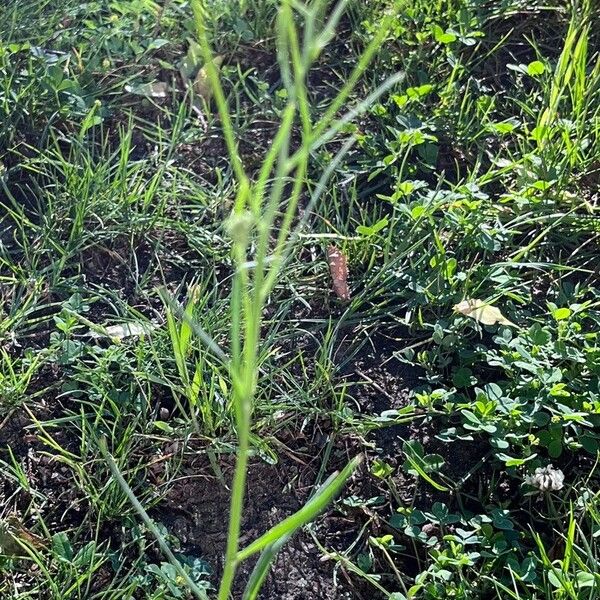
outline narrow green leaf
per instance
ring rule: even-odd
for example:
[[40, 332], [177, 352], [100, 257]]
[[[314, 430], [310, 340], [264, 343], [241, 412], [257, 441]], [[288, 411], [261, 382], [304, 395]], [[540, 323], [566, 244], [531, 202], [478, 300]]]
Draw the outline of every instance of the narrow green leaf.
[[187, 370], [186, 362], [181, 350], [179, 330], [172, 312], [168, 306], [166, 310], [167, 325], [176, 364], [181, 378], [184, 384], [187, 385], [189, 380]]
[[266, 547], [261, 554], [250, 576], [244, 591], [242, 600], [256, 600], [273, 561], [279, 551], [290, 538], [292, 534], [288, 534], [283, 536], [276, 542]]
[[406, 458], [410, 465], [418, 474], [422, 478], [426, 481], [436, 489], [440, 491], [448, 491], [448, 488], [440, 484], [435, 481], [428, 475], [420, 464], [423, 459], [412, 453], [412, 449], [409, 445], [405, 444], [404, 446]]
[[332, 475], [319, 490], [301, 509], [272, 528], [245, 548], [239, 551], [237, 555], [237, 561], [241, 562], [279, 540], [282, 536], [291, 535], [298, 529], [313, 519], [328, 506], [340, 490], [346, 481], [361, 461], [361, 457], [356, 457], [340, 473]]
[[186, 583], [188, 587], [199, 600], [209, 600], [205, 590], [199, 587], [190, 577], [179, 561], [174, 555], [161, 532], [154, 522], [150, 517], [127, 483], [112, 456], [109, 452], [107, 442], [105, 437], [101, 437], [98, 441], [98, 446], [100, 451], [107, 463], [112, 475], [116, 481], [128, 498], [132, 505], [147, 528], [153, 534], [165, 556], [176, 570], [182, 581]]
[[194, 285], [190, 290], [190, 297], [186, 306], [180, 329], [179, 342], [181, 352], [184, 357], [187, 356], [192, 332], [192, 327], [189, 325], [193, 318], [193, 313], [197, 300], [199, 289]]

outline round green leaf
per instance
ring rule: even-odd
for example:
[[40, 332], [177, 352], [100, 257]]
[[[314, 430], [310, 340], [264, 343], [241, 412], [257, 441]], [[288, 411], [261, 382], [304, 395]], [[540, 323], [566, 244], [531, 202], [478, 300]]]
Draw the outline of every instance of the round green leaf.
[[571, 314], [571, 310], [568, 308], [564, 307], [562, 308], [558, 308], [552, 312], [553, 316], [557, 321], [562, 320], [568, 319], [569, 318]]
[[545, 71], [545, 66], [541, 61], [537, 61], [537, 60], [530, 63], [527, 67], [527, 73], [531, 76], [537, 76], [543, 74]]
[[551, 458], [558, 458], [562, 453], [562, 444], [561, 440], [552, 440], [548, 446], [548, 453]]

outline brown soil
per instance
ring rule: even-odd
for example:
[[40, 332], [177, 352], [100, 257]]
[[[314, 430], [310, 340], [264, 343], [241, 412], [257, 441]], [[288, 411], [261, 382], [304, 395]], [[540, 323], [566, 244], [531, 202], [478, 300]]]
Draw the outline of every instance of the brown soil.
[[[323, 443], [319, 440], [295, 439], [279, 449], [280, 460], [274, 465], [256, 461], [249, 470], [241, 546], [246, 545], [270, 528], [299, 509], [312, 493], [322, 459]], [[218, 583], [227, 536], [227, 518], [229, 507], [229, 493], [213, 474], [207, 461], [203, 457], [191, 461], [185, 468], [193, 478], [175, 484], [155, 514], [182, 543], [183, 550], [204, 557], [214, 569], [213, 582]], [[352, 597], [342, 584], [335, 585], [332, 576], [332, 564], [321, 560], [321, 553], [309, 533], [299, 533], [287, 544], [278, 556], [261, 594], [264, 599], [301, 599], [326, 598], [340, 599]], [[332, 540], [338, 538], [348, 526], [343, 516], [334, 509], [320, 524], [327, 523], [327, 537]], [[252, 561], [242, 566], [239, 572], [235, 598], [241, 598], [244, 582], [252, 568]], [[344, 465], [350, 450], [339, 448], [328, 472], [333, 469], [333, 463]], [[232, 464], [223, 468], [227, 481], [231, 480]]]

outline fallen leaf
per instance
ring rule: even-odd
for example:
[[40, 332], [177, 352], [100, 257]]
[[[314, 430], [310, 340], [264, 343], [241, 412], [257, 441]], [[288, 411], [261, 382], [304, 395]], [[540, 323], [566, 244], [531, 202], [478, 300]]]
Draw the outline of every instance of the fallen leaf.
[[491, 325], [498, 324], [517, 327], [516, 325], [505, 317], [498, 308], [478, 299], [466, 299], [455, 305], [452, 310], [466, 316], [472, 318], [485, 325]]
[[146, 83], [134, 85], [125, 85], [125, 91], [132, 94], [143, 96], [149, 98], [166, 98], [170, 90], [169, 85], [164, 82], [157, 81], [152, 83]]
[[102, 331], [90, 331], [90, 337], [95, 338], [108, 338], [120, 340], [129, 337], [149, 334], [160, 325], [156, 323], [148, 322], [147, 323], [133, 322], [126, 323], [106, 327], [102, 327]]
[[12, 556], [23, 556], [25, 553], [20, 541], [32, 547], [37, 549], [45, 547], [45, 540], [26, 529], [16, 515], [10, 515], [0, 522], [0, 553]]
[[[194, 94], [204, 100], [205, 104], [209, 104], [213, 95], [213, 91], [206, 65], [205, 64], [198, 72], [194, 80], [193, 87]], [[224, 56], [215, 56], [212, 62], [217, 71], [219, 70], [223, 62]]]
[[348, 273], [347, 258], [339, 249], [332, 245], [328, 246], [328, 261], [333, 284], [333, 290], [340, 300], [348, 301], [350, 298], [350, 294], [348, 284]]

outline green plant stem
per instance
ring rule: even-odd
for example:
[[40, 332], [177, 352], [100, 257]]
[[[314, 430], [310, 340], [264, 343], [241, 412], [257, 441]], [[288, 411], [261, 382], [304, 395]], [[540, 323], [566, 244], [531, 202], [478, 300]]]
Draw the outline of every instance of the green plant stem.
[[206, 592], [196, 585], [191, 579], [188, 574], [174, 555], [160, 532], [135, 495], [123, 477], [117, 465], [108, 450], [106, 439], [103, 436], [99, 441], [99, 448], [105, 459], [113, 476], [128, 498], [134, 508], [138, 513], [142, 520], [149, 530], [154, 536], [163, 552], [193, 593], [202, 600], [207, 600]]
[[[290, 102], [283, 114], [282, 122], [274, 143], [263, 164], [257, 184], [252, 183], [245, 172], [237, 147], [224, 91], [215, 68], [206, 30], [202, 0], [191, 0], [199, 41], [221, 122], [224, 137], [238, 186], [232, 217], [233, 261], [236, 266], [231, 293], [231, 357], [228, 366], [232, 381], [238, 441], [237, 458], [232, 485], [227, 543], [224, 569], [218, 593], [218, 600], [229, 600], [238, 563], [261, 547], [264, 536], [239, 553], [239, 543], [247, 473], [252, 411], [257, 381], [260, 332], [263, 307], [276, 282], [286, 251], [293, 220], [307, 175], [311, 150], [331, 139], [345, 124], [369, 105], [362, 102], [330, 126], [337, 112], [353, 89], [384, 36], [380, 31], [337, 98], [316, 130], [312, 127], [309, 100], [304, 82], [312, 61], [318, 55], [321, 45], [326, 42], [341, 12], [341, 8], [333, 14], [330, 25], [316, 46], [309, 42], [302, 53], [298, 33], [294, 25], [291, 0], [282, 2], [279, 21], [282, 26], [279, 41], [279, 53], [283, 79], [289, 87]], [[355, 465], [354, 461], [319, 498], [274, 530], [277, 535], [287, 534], [290, 527], [313, 515], [346, 479]], [[288, 174], [293, 182], [271, 256], [267, 258], [274, 221]], [[302, 146], [290, 157], [288, 147], [296, 110], [299, 114], [302, 131]], [[402, 78], [396, 75], [377, 88], [367, 99], [367, 104]], [[254, 227], [258, 232], [254, 259], [251, 270], [248, 255]], [[276, 172], [268, 201], [263, 203], [268, 178], [273, 166]], [[317, 16], [322, 3], [318, 2], [309, 11], [309, 21]], [[387, 31], [392, 18], [388, 14], [381, 29]]]
[[228, 600], [233, 582], [237, 565], [236, 557], [239, 549], [239, 538], [241, 526], [247, 470], [249, 449], [249, 426], [242, 426], [238, 431], [238, 449], [232, 489], [227, 543], [224, 569], [218, 593], [218, 600]]
[[222, 124], [223, 135], [228, 149], [228, 153], [231, 159], [234, 172], [242, 190], [246, 190], [249, 185], [249, 181], [244, 169], [235, 140], [233, 127], [229, 113], [226, 107], [227, 103], [223, 89], [220, 84], [218, 71], [213, 61], [213, 57], [209, 44], [206, 30], [202, 4], [200, 0], [192, 0], [191, 4], [200, 46], [210, 84], [214, 94]]

